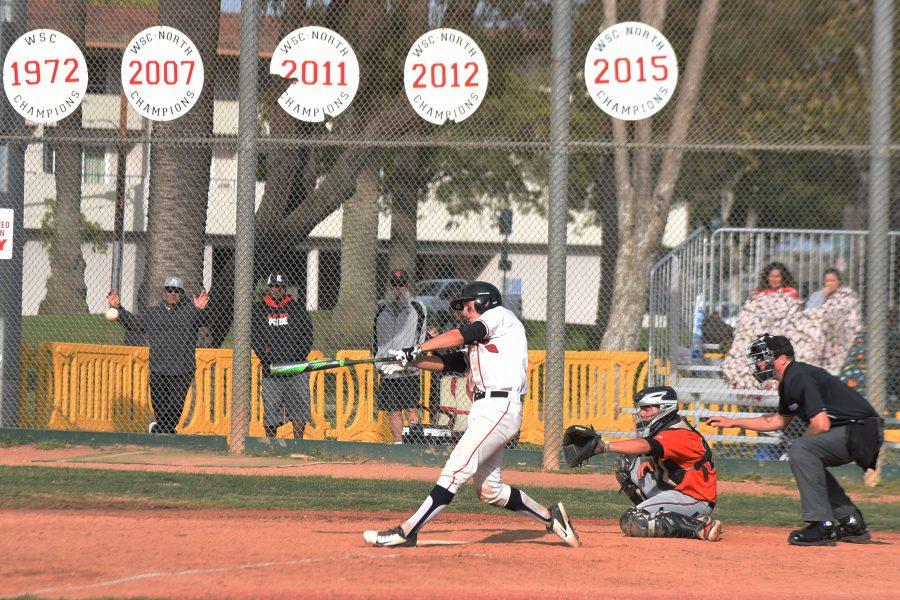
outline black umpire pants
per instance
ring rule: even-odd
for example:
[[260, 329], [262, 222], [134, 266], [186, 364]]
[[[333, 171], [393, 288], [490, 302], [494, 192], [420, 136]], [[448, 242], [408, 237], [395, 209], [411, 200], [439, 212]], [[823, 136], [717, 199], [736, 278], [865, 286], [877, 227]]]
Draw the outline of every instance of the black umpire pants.
[[184, 407], [186, 395], [194, 379], [194, 372], [173, 375], [151, 372], [149, 378], [151, 400], [157, 424], [157, 433], [176, 434], [175, 429], [181, 417]]

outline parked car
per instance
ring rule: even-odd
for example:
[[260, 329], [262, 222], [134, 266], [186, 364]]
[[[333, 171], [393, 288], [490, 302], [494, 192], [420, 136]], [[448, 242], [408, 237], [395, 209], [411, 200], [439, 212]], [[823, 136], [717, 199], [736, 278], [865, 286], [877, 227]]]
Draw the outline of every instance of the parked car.
[[[420, 281], [414, 285], [414, 298], [425, 305], [430, 314], [434, 316], [437, 322], [445, 322], [450, 313], [449, 303], [460, 295], [463, 288], [469, 281], [461, 279], [429, 279]], [[509, 294], [503, 296], [503, 305], [514, 313], [518, 318], [522, 319], [522, 303], [521, 294]]]

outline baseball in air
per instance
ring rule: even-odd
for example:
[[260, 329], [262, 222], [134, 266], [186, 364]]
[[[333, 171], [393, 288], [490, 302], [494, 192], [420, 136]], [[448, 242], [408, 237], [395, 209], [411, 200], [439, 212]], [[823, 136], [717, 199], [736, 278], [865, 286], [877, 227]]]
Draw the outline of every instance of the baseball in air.
[[109, 307], [105, 313], [106, 319], [111, 321], [119, 318], [119, 312], [117, 308]]

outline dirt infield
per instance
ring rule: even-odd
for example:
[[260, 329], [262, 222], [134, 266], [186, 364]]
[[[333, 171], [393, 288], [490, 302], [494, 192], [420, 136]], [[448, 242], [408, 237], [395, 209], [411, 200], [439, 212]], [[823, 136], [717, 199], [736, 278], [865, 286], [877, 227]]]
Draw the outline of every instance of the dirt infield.
[[396, 523], [402, 515], [274, 511], [0, 510], [0, 595], [74, 598], [131, 596], [197, 598], [222, 597], [316, 597], [389, 598], [397, 597], [546, 598], [715, 598], [894, 598], [900, 579], [896, 566], [900, 534], [877, 534], [877, 544], [859, 545], [840, 544], [832, 548], [798, 548], [785, 545], [783, 529], [731, 527], [722, 542], [713, 544], [690, 540], [624, 539], [615, 523], [581, 519], [577, 524], [585, 547], [573, 550], [519, 516], [442, 514], [421, 536], [418, 548], [376, 549], [363, 545], [361, 530]]
[[[863, 545], [840, 544], [832, 548], [799, 548], [786, 545], [787, 529], [726, 525], [724, 540], [715, 544], [691, 540], [647, 540], [622, 537], [616, 522], [594, 519], [575, 519], [584, 547], [572, 550], [528, 519], [501, 511], [483, 516], [444, 512], [421, 534], [418, 548], [376, 549], [363, 545], [362, 530], [396, 525], [407, 514], [271, 510], [147, 509], [145, 505], [125, 507], [113, 498], [87, 509], [0, 509], [0, 598], [26, 595], [57, 598], [138, 597], [217, 598], [225, 597], [474, 598], [722, 598], [889, 598], [899, 589], [900, 532], [875, 532], [875, 543]], [[139, 447], [96, 448], [76, 447], [43, 449], [21, 446], [0, 449], [0, 465], [172, 472], [291, 476], [324, 475], [335, 477], [434, 481], [438, 469], [366, 462], [323, 462], [302, 456], [283, 458], [203, 454]], [[612, 476], [507, 470], [504, 480], [523, 486], [616, 489]], [[761, 494], [795, 494], [789, 487], [745, 482], [721, 482], [722, 493]], [[867, 501], [899, 502], [898, 495], [867, 495]]]

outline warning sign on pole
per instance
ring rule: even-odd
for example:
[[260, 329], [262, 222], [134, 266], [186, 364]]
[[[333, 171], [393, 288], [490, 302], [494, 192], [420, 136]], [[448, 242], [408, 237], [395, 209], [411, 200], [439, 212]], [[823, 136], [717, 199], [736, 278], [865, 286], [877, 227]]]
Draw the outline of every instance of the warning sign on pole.
[[13, 249], [13, 235], [14, 213], [13, 209], [0, 209], [0, 260], [8, 260], [12, 259]]

